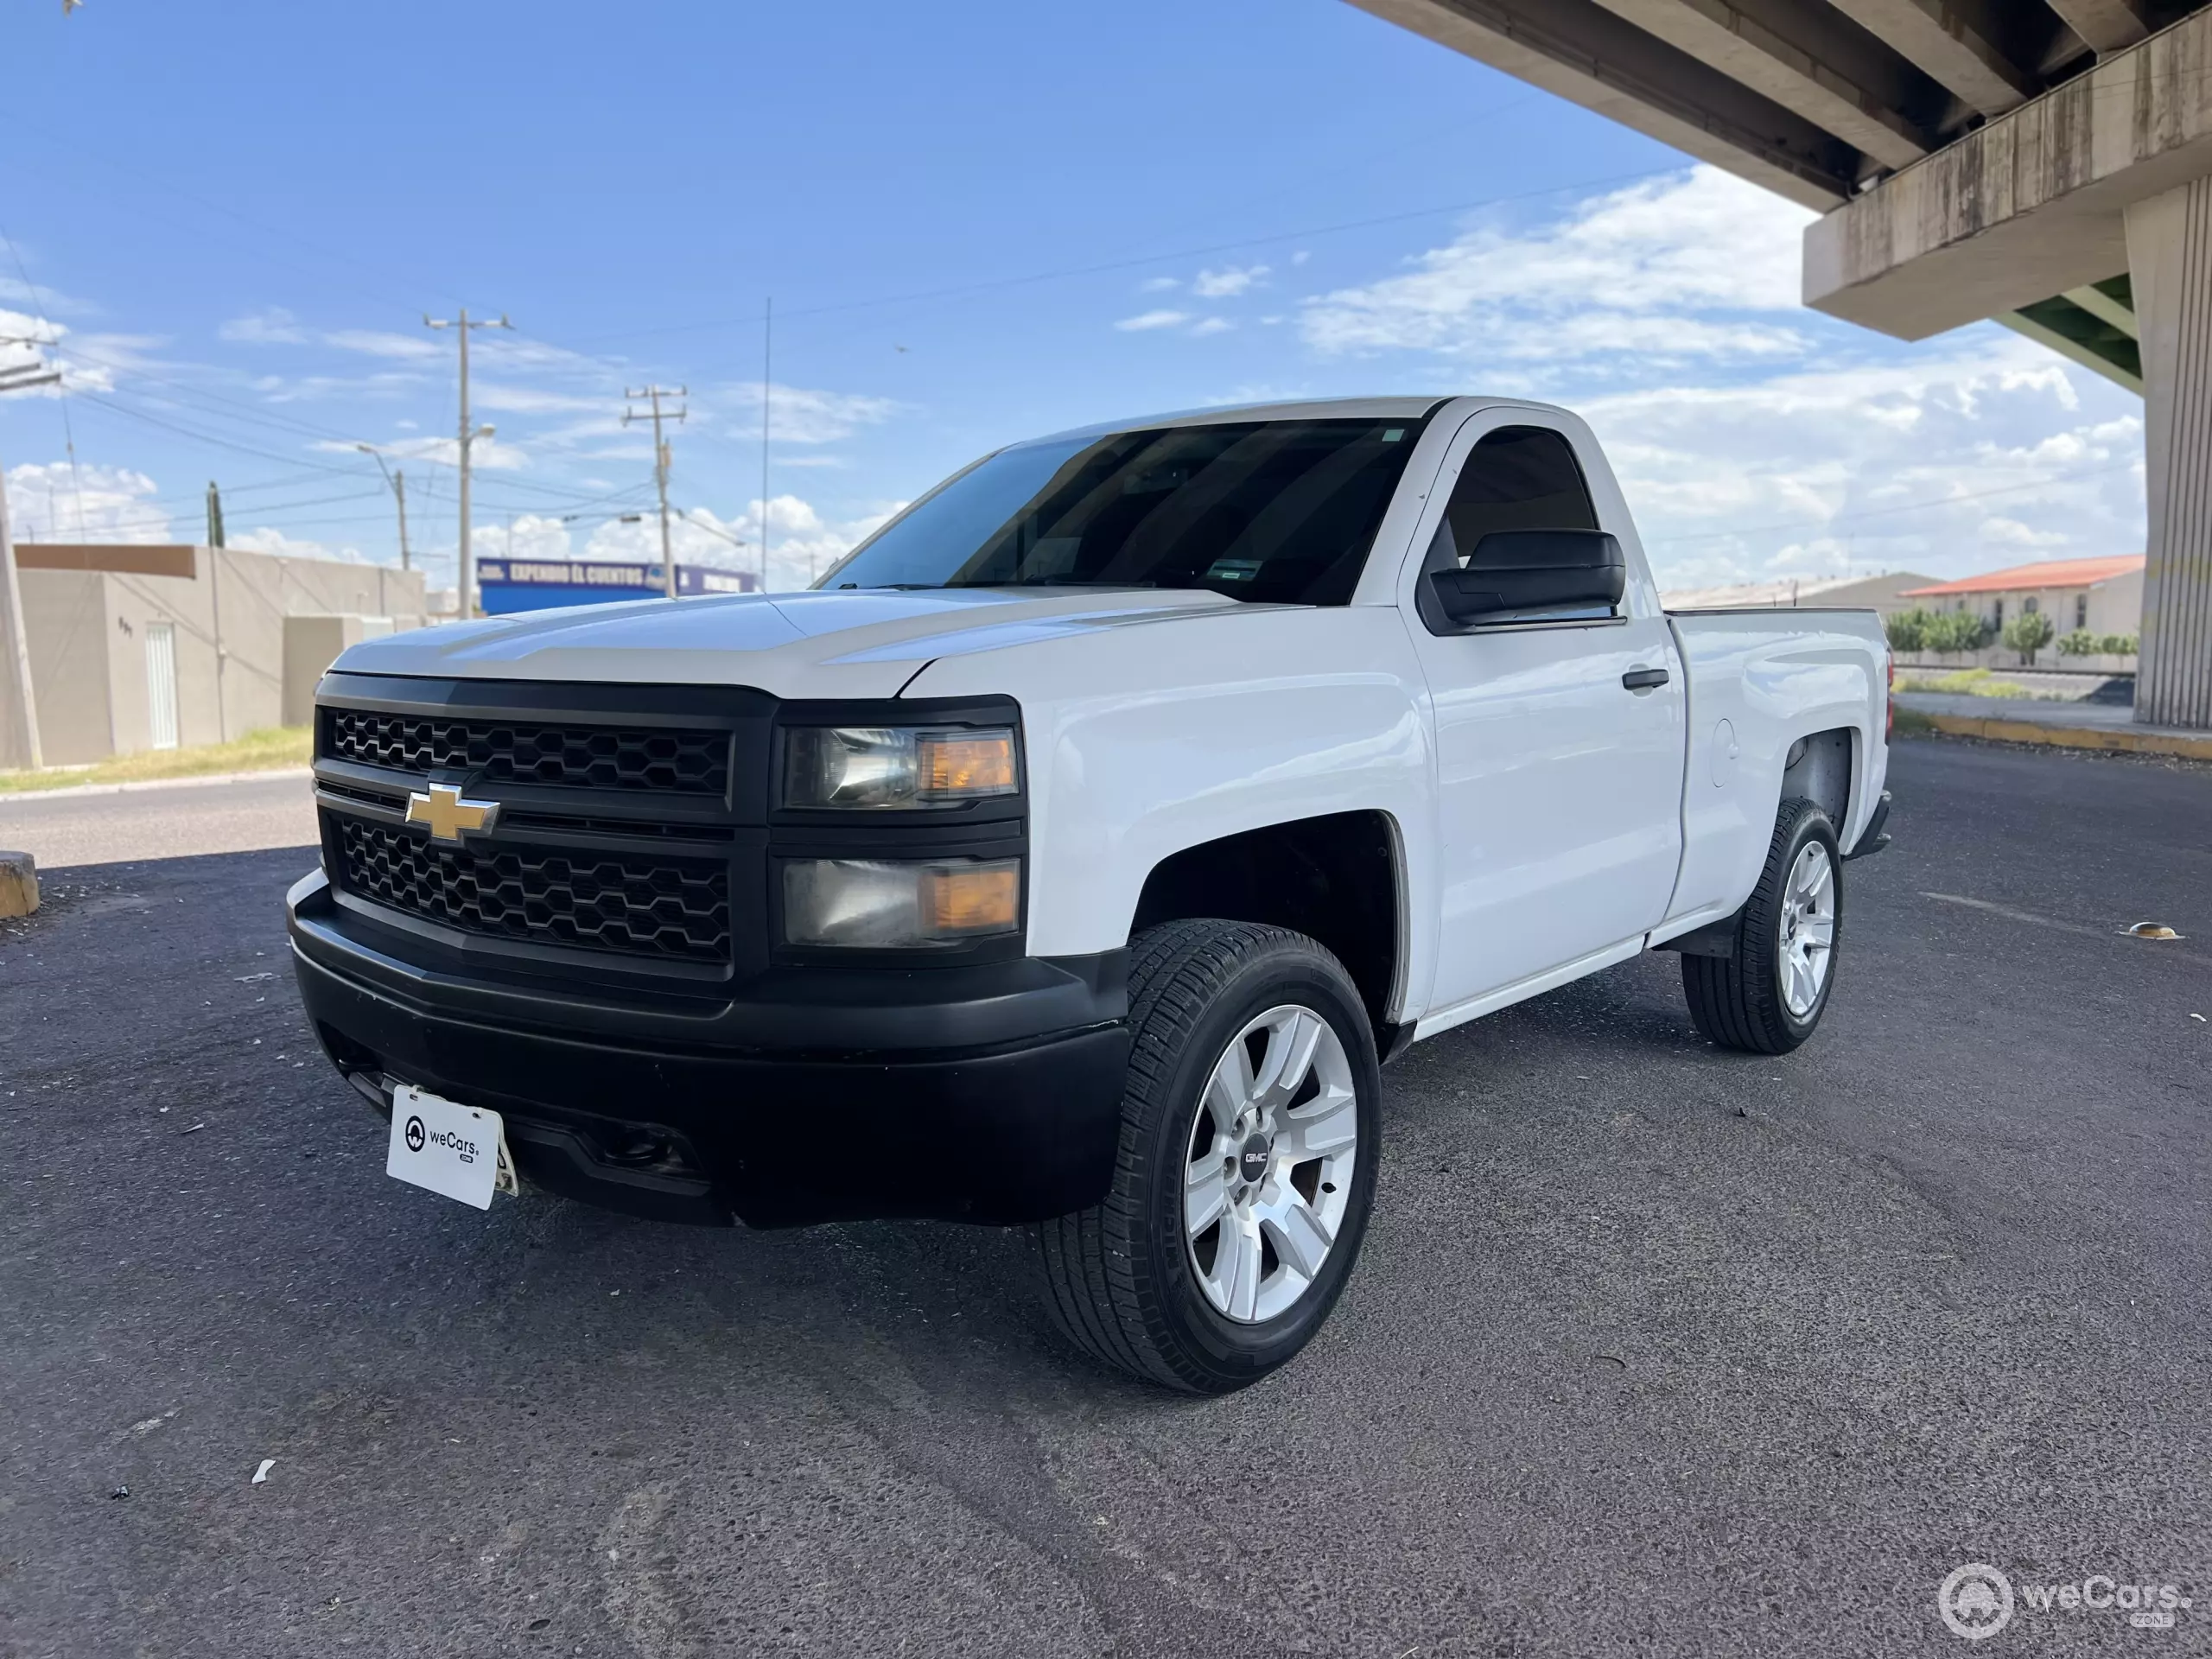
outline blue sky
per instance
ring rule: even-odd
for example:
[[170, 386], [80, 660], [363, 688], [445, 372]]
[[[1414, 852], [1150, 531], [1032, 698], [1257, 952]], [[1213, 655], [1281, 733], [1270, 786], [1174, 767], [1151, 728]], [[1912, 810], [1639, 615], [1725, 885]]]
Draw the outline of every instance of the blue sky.
[[477, 335], [477, 412], [499, 435], [480, 454], [476, 550], [645, 556], [658, 532], [620, 519], [650, 501], [650, 444], [620, 423], [626, 385], [687, 385], [672, 480], [683, 556], [744, 563], [760, 545], [764, 304], [775, 301], [769, 468], [774, 585], [797, 585], [899, 503], [995, 443], [1107, 417], [1261, 397], [1505, 389], [1580, 408], [1607, 441], [1663, 582], [1905, 567], [1942, 575], [2035, 559], [2141, 550], [2140, 400], [1990, 324], [1908, 346], [1797, 307], [1797, 234], [1808, 214], [1334, 0], [1135, 0], [1108, 10], [1027, 4], [603, 7], [389, 3], [371, 9], [90, 0], [74, 15], [27, 0], [1, 12], [0, 335], [41, 335], [67, 391], [0, 402], [0, 454], [20, 534], [86, 539], [198, 539], [205, 483], [221, 481], [232, 542], [391, 561], [397, 538], [367, 441], [406, 467], [415, 543], [443, 582], [454, 549], [453, 335], [426, 331], [421, 315], [509, 314], [515, 333]]

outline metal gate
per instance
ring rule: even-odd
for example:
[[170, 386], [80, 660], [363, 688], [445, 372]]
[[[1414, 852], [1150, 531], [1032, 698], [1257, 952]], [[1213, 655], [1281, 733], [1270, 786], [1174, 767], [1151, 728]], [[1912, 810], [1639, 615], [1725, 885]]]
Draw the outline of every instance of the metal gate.
[[147, 674], [149, 706], [150, 744], [154, 749], [174, 749], [179, 746], [178, 707], [174, 624], [166, 622], [146, 623]]

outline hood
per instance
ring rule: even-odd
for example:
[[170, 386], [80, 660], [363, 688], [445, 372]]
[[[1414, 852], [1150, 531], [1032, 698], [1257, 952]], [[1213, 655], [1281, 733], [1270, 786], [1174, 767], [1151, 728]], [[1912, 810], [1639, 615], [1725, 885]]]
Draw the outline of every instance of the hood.
[[751, 686], [783, 698], [893, 696], [930, 660], [1026, 644], [1077, 632], [1238, 609], [1240, 601], [1205, 592], [1053, 590], [1039, 594], [981, 588], [905, 592], [877, 590], [734, 595], [596, 605], [425, 628], [365, 640], [345, 652], [333, 666], [343, 671], [423, 677]]

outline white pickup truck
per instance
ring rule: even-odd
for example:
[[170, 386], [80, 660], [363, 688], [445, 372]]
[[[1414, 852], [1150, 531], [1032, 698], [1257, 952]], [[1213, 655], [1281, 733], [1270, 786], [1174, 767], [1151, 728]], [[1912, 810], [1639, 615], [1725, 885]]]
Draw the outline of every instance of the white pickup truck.
[[1306, 1344], [1340, 1294], [1368, 1224], [1382, 1137], [1379, 1065], [1420, 1040], [1653, 948], [1679, 950], [1691, 1019], [1719, 1047], [1774, 1053], [1806, 1039], [1834, 991], [1846, 861], [1885, 844], [1888, 649], [1871, 612], [1664, 613], [1620, 490], [1586, 425], [1559, 408], [1465, 396], [1225, 409], [1096, 428], [999, 449], [912, 503], [805, 593], [612, 604], [385, 637], [349, 649], [319, 688], [315, 767], [322, 862], [288, 895], [299, 987], [330, 1058], [389, 1122], [391, 1173], [486, 1207], [495, 1191], [546, 1190], [655, 1217], [771, 1226], [894, 1216], [1034, 1225], [1054, 1316], [1093, 1355], [1172, 1388], [1223, 1392], [1261, 1377]]

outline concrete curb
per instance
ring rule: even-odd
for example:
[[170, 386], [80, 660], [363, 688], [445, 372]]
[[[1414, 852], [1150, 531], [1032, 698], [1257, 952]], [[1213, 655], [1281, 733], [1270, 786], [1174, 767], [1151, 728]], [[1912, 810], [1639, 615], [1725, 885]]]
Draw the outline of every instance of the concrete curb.
[[310, 779], [311, 770], [302, 767], [287, 767], [108, 784], [78, 785], [47, 789], [0, 792], [0, 811], [16, 803], [118, 794], [181, 787], [217, 785], [261, 779]]
[[2171, 733], [2051, 725], [2014, 720], [1924, 713], [1921, 715], [1939, 732], [2010, 743], [2164, 755], [2212, 761], [2212, 734], [2201, 737]]
[[24, 917], [36, 911], [40, 903], [34, 856], [27, 852], [0, 851], [0, 918]]

